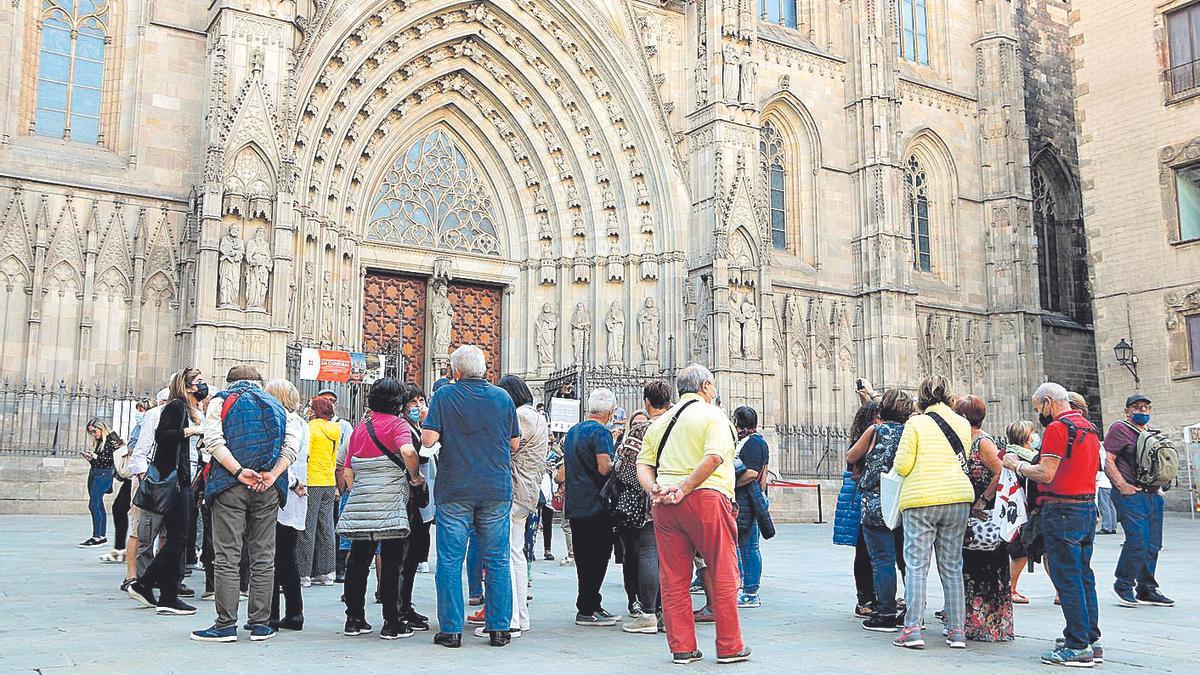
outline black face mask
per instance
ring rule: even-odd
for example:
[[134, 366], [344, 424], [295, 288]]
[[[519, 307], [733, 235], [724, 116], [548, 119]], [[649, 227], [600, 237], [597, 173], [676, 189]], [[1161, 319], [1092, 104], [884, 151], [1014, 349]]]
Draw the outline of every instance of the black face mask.
[[208, 398], [209, 394], [209, 388], [207, 383], [202, 382], [196, 385], [196, 390], [193, 395], [196, 401], [202, 401]]
[[1054, 416], [1049, 414], [1043, 413], [1039, 413], [1039, 421], [1042, 426], [1046, 429], [1054, 420]]

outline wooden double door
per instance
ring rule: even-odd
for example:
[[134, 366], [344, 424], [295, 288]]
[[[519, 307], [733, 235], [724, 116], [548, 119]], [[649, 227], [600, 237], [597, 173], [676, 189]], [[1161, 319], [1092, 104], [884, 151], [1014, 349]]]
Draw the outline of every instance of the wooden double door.
[[[427, 277], [392, 272], [371, 270], [365, 276], [363, 303], [363, 349], [369, 353], [395, 353], [395, 344], [399, 339], [404, 360], [401, 373], [403, 380], [413, 382], [427, 391], [441, 374], [433, 371], [432, 337], [429, 327], [429, 297], [432, 292], [432, 280]], [[494, 383], [501, 376], [502, 295], [503, 289], [499, 287], [455, 280], [448, 283], [447, 298], [453, 310], [450, 351], [463, 344], [475, 344], [483, 350], [488, 362], [487, 378]]]

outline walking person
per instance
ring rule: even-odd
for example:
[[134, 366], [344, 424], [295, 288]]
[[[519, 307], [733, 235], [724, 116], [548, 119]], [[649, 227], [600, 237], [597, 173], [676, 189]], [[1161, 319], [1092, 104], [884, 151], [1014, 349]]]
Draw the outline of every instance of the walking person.
[[607, 427], [617, 408], [615, 395], [608, 389], [601, 388], [591, 391], [587, 401], [587, 419], [571, 428], [563, 442], [565, 482], [565, 497], [564, 516], [569, 520], [575, 539], [575, 558], [577, 582], [576, 626], [613, 626], [620, 619], [603, 608], [600, 590], [613, 552], [613, 525], [600, 498], [600, 490], [612, 468], [613, 450], [613, 436]]
[[861, 528], [871, 562], [875, 602], [872, 607], [872, 614], [862, 622], [863, 629], [879, 632], [895, 632], [902, 622], [896, 597], [897, 585], [896, 567], [903, 572], [905, 568], [903, 556], [903, 528], [898, 524], [896, 530], [888, 529], [883, 517], [880, 493], [880, 477], [892, 469], [905, 423], [913, 412], [912, 398], [901, 389], [888, 389], [879, 400], [877, 422], [865, 431], [847, 453], [846, 460], [848, 464], [863, 463], [863, 470], [859, 483], [862, 505]]
[[343, 633], [349, 637], [370, 633], [373, 627], [365, 621], [365, 593], [370, 566], [378, 547], [379, 586], [384, 620], [379, 636], [387, 640], [411, 637], [414, 631], [401, 619], [399, 598], [400, 578], [410, 531], [409, 512], [410, 488], [422, 485], [424, 480], [419, 471], [419, 461], [410, 425], [401, 417], [404, 400], [404, 387], [395, 378], [385, 377], [374, 383], [368, 396], [367, 413], [352, 433], [344, 471], [350, 494], [338, 524], [338, 534], [352, 540], [345, 581], [346, 622]]
[[125, 444], [118, 435], [112, 431], [108, 423], [98, 418], [94, 418], [87, 423], [86, 430], [94, 441], [94, 447], [81, 453], [90, 465], [87, 482], [91, 520], [91, 536], [79, 544], [80, 549], [106, 545], [106, 541], [108, 515], [103, 500], [105, 495], [112, 491], [114, 476], [113, 453]]
[[[188, 528], [192, 516], [188, 494], [192, 480], [189, 450], [190, 438], [202, 434], [197, 396], [202, 384], [202, 375], [199, 369], [186, 367], [173, 375], [169, 386], [170, 402], [163, 406], [154, 431], [154, 453], [139, 493], [145, 492], [144, 499], [136, 498], [146, 514], [151, 502], [164, 510], [158, 513], [161, 528], [165, 531], [164, 542], [145, 569], [128, 588], [129, 596], [147, 606], [154, 606], [159, 615], [192, 615], [197, 609], [181, 601], [179, 597]], [[164, 503], [151, 497], [157, 483], [158, 491], [169, 493]], [[152, 535], [149, 540], [143, 540], [140, 545], [153, 547]]]
[[[518, 446], [511, 454], [512, 487], [513, 497], [510, 517], [509, 550], [512, 585], [512, 617], [509, 628], [511, 636], [518, 637], [531, 628], [528, 604], [529, 568], [525, 553], [526, 525], [528, 518], [535, 514], [538, 504], [539, 486], [548, 447], [548, 422], [533, 406], [533, 396], [527, 385], [516, 375], [507, 375], [500, 379], [498, 386], [507, 392], [515, 405], [521, 434]], [[475, 632], [478, 637], [486, 637], [485, 627], [481, 626]]]
[[1057, 383], [1045, 382], [1032, 395], [1031, 403], [1045, 429], [1038, 461], [1034, 465], [1009, 452], [1003, 457], [1003, 466], [1037, 483], [1047, 571], [1059, 596], [1066, 626], [1057, 647], [1040, 656], [1044, 664], [1075, 667], [1090, 667], [1103, 661], [1094, 573], [1091, 567], [1096, 515], [1095, 494], [1100, 442], [1095, 427], [1071, 407], [1066, 389]]
[[922, 632], [926, 602], [926, 584], [932, 557], [936, 550], [937, 565], [944, 595], [946, 618], [946, 642], [952, 648], [966, 648], [964, 624], [965, 602], [962, 569], [963, 541], [971, 505], [976, 499], [966, 472], [966, 449], [971, 443], [970, 423], [952, 410], [950, 386], [944, 377], [935, 375], [924, 379], [918, 389], [918, 406], [922, 413], [906, 421], [894, 462], [896, 473], [905, 478], [899, 496], [905, 536], [904, 554], [907, 570], [905, 581], [906, 614], [903, 628], [893, 643], [897, 647], [925, 648]]
[[[304, 622], [302, 594], [299, 569], [296, 563], [297, 536], [306, 527], [307, 501], [307, 460], [309, 444], [309, 434], [306, 421], [297, 414], [300, 404], [300, 393], [290, 381], [276, 378], [265, 385], [265, 390], [277, 399], [286, 412], [286, 436], [298, 439], [297, 457], [288, 467], [288, 494], [286, 503], [278, 509], [276, 531], [274, 583], [269, 626], [275, 629], [302, 630]], [[284, 601], [281, 605], [281, 593]]]
[[[765, 495], [769, 475], [768, 468], [770, 456], [769, 448], [763, 436], [757, 432], [758, 414], [751, 406], [740, 406], [733, 412], [733, 420], [739, 439], [735, 453], [747, 470], [757, 472], [757, 482]], [[739, 567], [741, 571], [742, 588], [738, 604], [739, 608], [756, 608], [761, 606], [759, 590], [762, 573], [762, 558], [760, 548], [762, 534], [757, 519], [751, 518], [749, 530], [745, 537], [739, 536], [739, 542], [738, 553]]]
[[653, 500], [652, 512], [658, 549], [663, 611], [668, 643], [674, 664], [688, 664], [704, 658], [696, 645], [695, 623], [689, 590], [694, 558], [698, 552], [707, 566], [716, 626], [717, 663], [730, 663], [748, 660], [751, 651], [743, 642], [737, 610], [738, 580], [735, 524], [731, 506], [734, 495], [734, 444], [736, 433], [723, 411], [712, 403], [718, 398], [715, 378], [707, 368], [694, 363], [681, 370], [675, 382], [681, 399], [670, 411], [656, 420], [646, 432], [638, 461], [639, 480]]
[[1149, 428], [1153, 405], [1146, 395], [1134, 393], [1125, 400], [1124, 419], [1113, 423], [1105, 436], [1103, 445], [1107, 455], [1106, 472], [1115, 492], [1111, 496], [1125, 536], [1115, 573], [1114, 592], [1121, 606], [1131, 607], [1145, 605], [1169, 607], [1176, 603], [1160, 592], [1156, 573], [1163, 537], [1164, 499], [1159, 487], [1142, 484], [1138, 479], [1138, 459], [1137, 448], [1140, 435], [1156, 433]]
[[310, 435], [307, 484], [308, 504], [306, 527], [298, 536], [297, 560], [302, 585], [333, 585], [336, 566], [335, 513], [336, 491], [335, 469], [342, 430], [340, 425], [333, 421], [334, 407], [328, 396], [316, 396], [309, 402], [310, 416], [308, 427]]
[[402, 390], [402, 410], [418, 451], [420, 472], [427, 484], [423, 491], [426, 500], [426, 504], [418, 504], [418, 498], [410, 498], [408, 504], [409, 527], [410, 531], [401, 573], [401, 584], [399, 593], [400, 619], [415, 631], [426, 631], [430, 629], [428, 617], [418, 612], [414, 607], [412, 597], [416, 575], [422, 564], [427, 564], [431, 542], [431, 528], [435, 512], [435, 505], [430, 495], [436, 479], [436, 459], [420, 449], [421, 426], [428, 412], [425, 397], [421, 389], [415, 384], [405, 383]]
[[438, 473], [433, 496], [437, 504], [437, 570], [436, 577], [439, 630], [433, 642], [449, 648], [460, 648], [464, 614], [462, 578], [469, 529], [474, 529], [478, 536], [488, 584], [484, 631], [490, 634], [490, 645], [500, 647], [509, 644], [513, 602], [509, 550], [509, 516], [512, 504], [511, 453], [518, 448], [521, 434], [516, 408], [507, 392], [484, 381], [486, 362], [483, 351], [473, 345], [462, 345], [452, 352], [449, 365], [455, 381], [435, 390], [422, 430], [422, 445], [430, 447], [440, 442]]
[[[1009, 555], [1003, 545], [989, 551], [963, 549], [963, 578], [966, 602], [964, 631], [968, 640], [984, 642], [1006, 642], [1014, 640], [1014, 620], [1011, 587], [1009, 575]], [[972, 513], [975, 517], [990, 521], [1002, 466], [998, 447], [994, 439], [981, 429], [986, 415], [986, 404], [979, 396], [969, 395], [960, 399], [954, 409], [971, 424], [971, 443], [968, 462], [968, 473], [975, 495]]]
[[227, 389], [214, 395], [204, 418], [204, 442], [212, 457], [212, 465], [205, 486], [204, 498], [211, 505], [214, 558], [216, 620], [211, 627], [192, 632], [191, 639], [208, 642], [231, 642], [237, 640], [237, 625], [240, 590], [240, 566], [243, 555], [251, 558], [248, 600], [248, 627], [251, 641], [265, 641], [275, 636], [277, 630], [269, 625], [274, 585], [274, 565], [278, 508], [286, 505], [288, 491], [288, 468], [299, 453], [299, 438], [288, 433], [285, 411], [278, 401], [263, 389], [261, 375], [251, 366], [239, 365], [231, 368], [226, 377]]

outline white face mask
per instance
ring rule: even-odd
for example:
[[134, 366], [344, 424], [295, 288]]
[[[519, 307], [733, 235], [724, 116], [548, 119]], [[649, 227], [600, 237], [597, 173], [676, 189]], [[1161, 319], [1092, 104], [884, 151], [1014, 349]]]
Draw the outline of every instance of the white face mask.
[[1030, 437], [1029, 441], [1031, 449], [1040, 450], [1042, 440], [1039, 434], [1035, 432]]

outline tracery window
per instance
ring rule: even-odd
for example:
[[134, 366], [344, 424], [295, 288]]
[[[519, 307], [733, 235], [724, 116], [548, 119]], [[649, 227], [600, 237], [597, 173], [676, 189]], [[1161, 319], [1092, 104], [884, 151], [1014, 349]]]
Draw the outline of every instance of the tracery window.
[[785, 185], [786, 172], [785, 167], [786, 157], [782, 135], [770, 121], [762, 123], [760, 134], [760, 157], [766, 174], [767, 184], [770, 232], [773, 247], [778, 250], [787, 250], [786, 220], [787, 216], [787, 205]]
[[758, 0], [761, 19], [770, 23], [779, 24], [791, 28], [797, 28], [796, 0]]
[[928, 41], [927, 0], [900, 0], [898, 17], [899, 27], [899, 40], [898, 44], [899, 56], [907, 60], [926, 65], [929, 65]]
[[367, 230], [368, 237], [407, 245], [435, 247], [489, 255], [500, 255], [500, 244], [493, 213], [493, 203], [488, 190], [462, 152], [444, 130], [436, 129], [414, 143], [386, 174], [375, 197], [372, 218]]
[[1047, 182], [1041, 171], [1035, 170], [1031, 174], [1031, 183], [1033, 199], [1035, 234], [1038, 243], [1040, 300], [1042, 308], [1052, 311], [1061, 311], [1060, 294], [1057, 287], [1060, 276], [1057, 234], [1055, 218], [1055, 201]]
[[93, 144], [101, 143], [101, 107], [106, 49], [110, 42], [109, 29], [109, 2], [105, 0], [41, 0], [41, 11], [38, 26], [39, 37], [36, 105], [33, 130], [40, 135]]
[[917, 270], [925, 272], [932, 272], [932, 253], [928, 180], [926, 171], [915, 154], [908, 157], [905, 173], [906, 206], [914, 252], [914, 265]]

